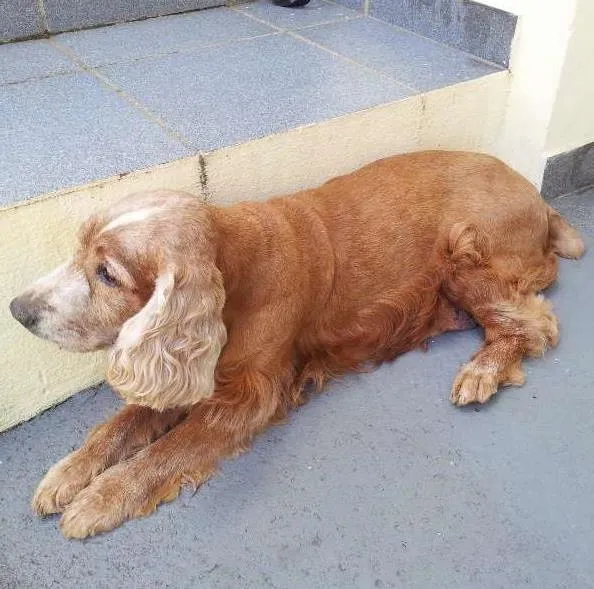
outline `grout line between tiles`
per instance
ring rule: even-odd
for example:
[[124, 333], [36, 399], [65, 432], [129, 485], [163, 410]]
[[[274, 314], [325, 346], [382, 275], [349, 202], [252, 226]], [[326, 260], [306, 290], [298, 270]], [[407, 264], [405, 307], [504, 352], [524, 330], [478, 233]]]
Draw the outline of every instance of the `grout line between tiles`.
[[195, 155], [197, 151], [193, 144], [184, 136], [176, 130], [168, 125], [165, 120], [153, 112], [145, 105], [132, 95], [126, 92], [104, 74], [89, 66], [75, 53], [68, 48], [57, 43], [53, 38], [49, 42], [53, 44], [57, 50], [61, 52], [83, 71], [91, 75], [103, 85], [125, 100], [145, 118], [159, 126], [167, 136], [179, 142], [187, 148]]
[[[314, 28], [320, 26], [329, 25], [345, 21], [356, 20], [363, 18], [362, 14], [356, 11], [351, 10], [347, 8], [341, 7], [351, 13], [341, 16], [335, 17], [329, 20], [322, 21], [312, 24], [301, 26], [294, 28], [284, 28], [274, 24], [271, 22], [249, 13], [247, 9], [238, 7], [230, 6], [229, 9], [259, 23], [274, 29], [278, 32], [285, 33], [291, 31], [304, 30]], [[341, 6], [332, 2], [325, 1], [326, 4], [330, 5]], [[241, 5], [243, 6], [250, 6], [249, 5]]]
[[338, 17], [332, 20], [324, 21], [314, 24], [302, 26], [296, 28], [286, 29], [286, 32], [293, 32], [312, 29], [318, 27], [322, 26], [326, 26], [340, 23], [362, 19], [364, 15], [354, 13], [356, 14]]
[[[243, 43], [258, 39], [279, 35], [279, 32], [273, 30], [273, 32], [247, 37], [238, 37], [224, 41], [205, 45], [193, 46], [184, 46], [154, 54], [139, 56], [134, 58], [120, 59], [113, 61], [109, 61], [96, 65], [87, 65], [88, 68], [97, 69], [119, 64], [127, 65], [164, 57], [181, 54], [189, 54], [198, 52], [202, 50], [209, 49], [226, 47], [235, 43]], [[60, 43], [59, 37], [52, 38], [52, 40], [71, 51], [75, 55], [82, 59], [76, 52], [66, 45]]]
[[403, 82], [394, 76], [382, 71], [361, 63], [356, 60], [343, 55], [330, 49], [329, 48], [303, 36], [294, 31], [287, 31], [287, 35], [320, 49], [334, 56], [359, 67], [367, 71], [370, 71], [381, 77], [397, 83], [401, 86], [417, 94], [423, 92], [421, 89], [409, 85]]
[[350, 12], [357, 13], [363, 15], [363, 11], [361, 10], [351, 8], [344, 5], [338, 1], [336, 0], [320, 0], [322, 3], [340, 8], [341, 10], [345, 10]]
[[67, 71], [52, 72], [47, 74], [35, 75], [22, 79], [12, 81], [0, 82], [0, 89], [7, 87], [14, 86], [31, 82], [55, 78], [65, 76], [71, 75], [77, 73], [77, 70], [71, 70]]
[[[228, 8], [233, 11], [246, 17], [261, 24], [263, 24], [281, 33], [286, 33], [289, 29], [284, 28], [262, 18], [256, 16], [248, 12], [247, 8], [239, 8], [235, 6], [229, 6]], [[329, 24], [333, 21], [329, 21], [325, 24]], [[313, 26], [318, 26], [316, 25], [310, 25]]]
[[41, 26], [43, 33], [48, 33], [49, 28], [46, 9], [45, 8], [44, 0], [37, 0], [36, 6], [37, 8], [37, 17], [38, 21]]

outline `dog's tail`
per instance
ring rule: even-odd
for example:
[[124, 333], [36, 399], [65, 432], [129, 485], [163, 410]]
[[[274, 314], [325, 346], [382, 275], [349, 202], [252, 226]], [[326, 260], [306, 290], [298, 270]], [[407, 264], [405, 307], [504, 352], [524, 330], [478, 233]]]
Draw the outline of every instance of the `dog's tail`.
[[549, 235], [549, 247], [558, 255], [565, 258], [576, 259], [580, 258], [584, 254], [585, 246], [583, 240], [578, 232], [554, 209], [547, 205], [548, 209]]

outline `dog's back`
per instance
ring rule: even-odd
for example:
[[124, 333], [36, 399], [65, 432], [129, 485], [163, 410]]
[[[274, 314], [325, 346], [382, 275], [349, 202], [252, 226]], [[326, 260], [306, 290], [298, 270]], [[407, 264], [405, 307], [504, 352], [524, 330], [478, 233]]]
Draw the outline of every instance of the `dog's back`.
[[[579, 255], [584, 248], [577, 233], [542, 200], [535, 186], [496, 158], [474, 153], [430, 151], [391, 157], [368, 165], [355, 172], [329, 181], [320, 187], [252, 206], [277, 228], [285, 225], [286, 241], [275, 242], [279, 259], [300, 260], [292, 268], [289, 282], [303, 290], [301, 300], [308, 301], [305, 325], [298, 338], [301, 355], [315, 359], [316, 372], [340, 373], [373, 362], [380, 362], [417, 346], [449, 324], [454, 305], [463, 307], [461, 291], [486, 288], [484, 281], [476, 280], [476, 268], [488, 267], [493, 279], [503, 284], [522, 284], [523, 291], [539, 291], [555, 280], [557, 273], [556, 255]], [[285, 257], [282, 249], [286, 246], [293, 251]]]

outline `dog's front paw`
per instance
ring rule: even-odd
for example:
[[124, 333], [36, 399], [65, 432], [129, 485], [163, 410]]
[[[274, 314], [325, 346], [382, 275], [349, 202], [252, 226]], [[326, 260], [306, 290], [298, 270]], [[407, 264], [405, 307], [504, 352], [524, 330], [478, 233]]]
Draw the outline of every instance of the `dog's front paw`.
[[65, 509], [60, 522], [60, 527], [65, 538], [81, 539], [111, 530], [123, 522], [124, 518], [122, 509], [123, 493], [119, 493], [119, 497], [112, 494], [115, 488], [106, 493], [107, 490], [95, 485], [91, 485], [79, 493], [71, 504]]
[[81, 539], [114, 529], [129, 519], [148, 515], [154, 511], [160, 502], [173, 500], [180, 492], [182, 481], [180, 475], [165, 479], [154, 478], [154, 473], [133, 462], [125, 462], [112, 467], [94, 479], [90, 485], [79, 493], [65, 510], [60, 521], [61, 530], [67, 538]]
[[481, 403], [486, 403], [497, 391], [500, 381], [498, 371], [494, 367], [480, 364], [476, 362], [470, 362], [461, 369], [456, 378], [450, 394], [450, 399], [453, 404], [461, 406], [476, 402]]
[[46, 515], [62, 512], [78, 493], [88, 485], [93, 476], [93, 471], [88, 461], [77, 451], [70, 454], [52, 467], [47, 473], [37, 488], [31, 503], [32, 510], [39, 515]]

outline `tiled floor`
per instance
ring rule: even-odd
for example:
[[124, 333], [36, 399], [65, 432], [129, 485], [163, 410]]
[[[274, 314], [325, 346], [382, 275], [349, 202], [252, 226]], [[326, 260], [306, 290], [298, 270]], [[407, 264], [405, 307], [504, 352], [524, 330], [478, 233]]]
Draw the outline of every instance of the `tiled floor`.
[[73, 74], [49, 77], [6, 86], [0, 92], [0, 110], [3, 123], [0, 128], [0, 152], [3, 156], [0, 170], [1, 204], [22, 199], [27, 196], [43, 193], [64, 186], [81, 184], [129, 170], [141, 169], [163, 161], [174, 160], [190, 153], [189, 149], [146, 118], [131, 105], [87, 73], [81, 72]]
[[269, 35], [273, 32], [269, 26], [248, 18], [238, 12], [225, 9], [213, 9], [108, 27], [104, 27], [60, 35], [55, 38], [58, 45], [66, 47], [90, 67], [95, 67], [118, 63], [134, 62], [141, 59], [182, 52], [195, 52], [205, 47], [218, 46], [265, 35]]
[[60, 35], [55, 38], [0, 46], [0, 120], [0, 153], [4, 154], [0, 174], [0, 207], [46, 192], [169, 161], [197, 151], [218, 148], [338, 116], [497, 71], [498, 67], [330, 2], [313, 0], [303, 10], [282, 9], [267, 0], [234, 9], [220, 8]]
[[[592, 359], [594, 254], [590, 251], [581, 261], [562, 261], [559, 285], [549, 291], [562, 325], [561, 344], [541, 358], [526, 362], [526, 386], [504, 390], [487, 406], [460, 410], [447, 401], [449, 386], [459, 366], [476, 350], [482, 337], [478, 330], [442, 336], [425, 352], [412, 352], [372, 373], [342, 379], [293, 415], [287, 425], [270, 429], [257, 440], [252, 451], [223, 465], [222, 472], [193, 495], [187, 492], [146, 519], [129, 522], [112, 533], [82, 542], [68, 542], [59, 534], [57, 518], [35, 519], [27, 505], [37, 482], [49, 466], [81, 443], [88, 429], [105, 419], [121, 404], [106, 387], [87, 391], [31, 421], [0, 435], [0, 586], [4, 589], [158, 589], [368, 589], [592, 589], [594, 585], [594, 520], [592, 450], [594, 443], [594, 405], [592, 401]], [[594, 190], [557, 199], [551, 203], [584, 232], [590, 249], [594, 244]]]
[[516, 23], [516, 16], [491, 7], [492, 2], [449, 0], [430, 1], [402, 0], [368, 0], [368, 14], [461, 49], [503, 65], [507, 66]]
[[492, 65], [469, 56], [462, 57], [459, 51], [451, 47], [431, 41], [403, 29], [398, 29], [389, 24], [378, 20], [365, 18], [354, 20], [346, 20], [311, 28], [299, 33], [322, 46], [372, 69], [383, 72], [416, 90], [428, 91], [455, 83], [489, 74], [494, 70]]

